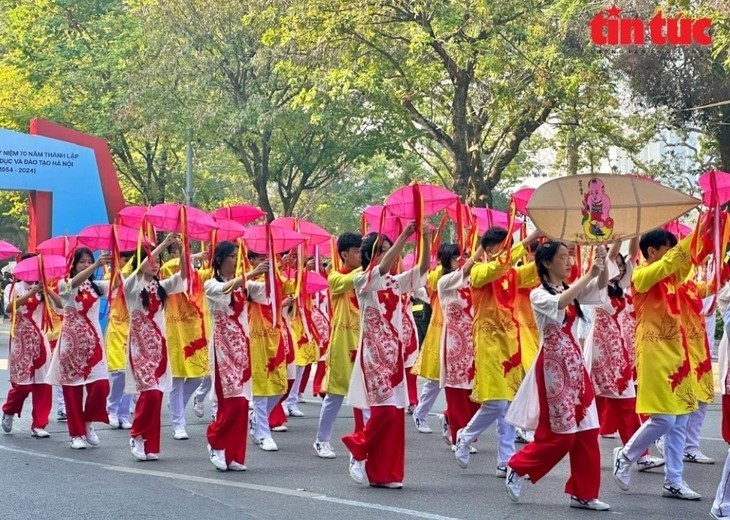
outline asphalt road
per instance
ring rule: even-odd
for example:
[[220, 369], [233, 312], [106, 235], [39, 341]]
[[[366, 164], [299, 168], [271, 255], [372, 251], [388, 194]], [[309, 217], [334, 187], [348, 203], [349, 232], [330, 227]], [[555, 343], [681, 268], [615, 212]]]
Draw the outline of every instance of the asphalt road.
[[[205, 432], [207, 421], [187, 413], [189, 441], [172, 440], [169, 412], [164, 411], [162, 453], [158, 462], [136, 462], [129, 453], [127, 432], [98, 426], [101, 448], [71, 451], [65, 423], [56, 423], [52, 412], [49, 439], [32, 439], [29, 429], [30, 399], [22, 418], [16, 420], [12, 434], [0, 434], [0, 488], [5, 496], [0, 509], [0, 519], [165, 519], [176, 520], [214, 518], [317, 519], [330, 518], [396, 520], [412, 518], [473, 520], [522, 518], [539, 519], [568, 519], [621, 514], [626, 519], [682, 519], [707, 518], [728, 449], [719, 434], [720, 416], [719, 405], [711, 405], [703, 432], [703, 452], [719, 461], [713, 466], [686, 464], [685, 480], [704, 497], [698, 503], [660, 497], [663, 472], [633, 474], [631, 492], [619, 491], [610, 475], [612, 450], [620, 442], [616, 439], [600, 439], [603, 465], [601, 499], [611, 505], [611, 511], [603, 513], [570, 509], [563, 488], [569, 469], [565, 460], [536, 485], [525, 484], [521, 503], [513, 504], [504, 493], [504, 481], [493, 476], [496, 456], [494, 429], [478, 442], [479, 454], [473, 455], [468, 469], [460, 469], [439, 434], [418, 434], [407, 416], [407, 467], [403, 490], [374, 489], [357, 485], [348, 476], [348, 455], [339, 438], [352, 428], [352, 410], [344, 407], [336, 426], [334, 446], [338, 459], [319, 460], [312, 448], [321, 401], [308, 397], [308, 402], [300, 406], [306, 417], [289, 419], [289, 432], [274, 434], [280, 451], [267, 454], [248, 442], [247, 472], [217, 472], [207, 458]], [[7, 359], [8, 325], [0, 325], [0, 359]], [[3, 401], [9, 387], [4, 369], [0, 373], [0, 394]], [[433, 412], [439, 413], [445, 404], [442, 395]], [[430, 417], [431, 427], [438, 430], [438, 418]]]

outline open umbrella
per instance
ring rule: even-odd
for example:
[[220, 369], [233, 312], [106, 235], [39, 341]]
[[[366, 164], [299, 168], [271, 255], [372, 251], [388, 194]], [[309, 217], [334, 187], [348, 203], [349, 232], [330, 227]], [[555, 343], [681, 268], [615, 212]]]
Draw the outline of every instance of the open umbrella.
[[295, 248], [306, 240], [306, 235], [281, 227], [272, 226], [265, 224], [261, 224], [247, 228], [243, 238], [248, 249], [257, 253], [266, 254], [269, 250], [269, 240], [271, 239], [271, 247], [274, 253], [285, 253]]
[[430, 184], [415, 183], [398, 189], [389, 195], [385, 202], [385, 206], [391, 215], [405, 219], [419, 221], [423, 218], [437, 213], [455, 202], [459, 198], [456, 194], [445, 188]]
[[116, 218], [116, 223], [135, 229], [139, 229], [143, 227], [145, 216], [150, 209], [148, 206], [128, 206], [119, 211]]
[[298, 232], [306, 236], [307, 241], [311, 244], [321, 244], [329, 241], [332, 235], [332, 234], [319, 226], [306, 220], [290, 217], [280, 217], [274, 220], [269, 224], [273, 227], [279, 227]]
[[243, 225], [236, 221], [222, 218], [216, 218], [215, 221], [217, 228], [211, 232], [208, 232], [207, 235], [203, 234], [196, 235], [198, 234], [191, 233], [191, 238], [203, 241], [212, 240], [211, 235], [215, 233], [215, 242], [230, 241], [234, 241], [245, 234], [246, 229]]
[[36, 248], [36, 252], [46, 255], [60, 255], [68, 258], [69, 256], [73, 254], [78, 245], [78, 240], [76, 236], [71, 236], [66, 235], [62, 236], [54, 237], [41, 242]]
[[256, 221], [266, 216], [266, 213], [257, 207], [246, 205], [235, 205], [233, 206], [228, 206], [214, 210], [211, 214], [216, 219], [221, 218], [235, 221], [244, 226]]
[[535, 188], [526, 187], [522, 187], [514, 192], [511, 197], [516, 210], [522, 215], [527, 216], [527, 205], [535, 191]]
[[[93, 250], [119, 251], [120, 252], [133, 250], [137, 248], [139, 243], [140, 238], [138, 230], [128, 227], [116, 224], [100, 224], [89, 226], [82, 230], [77, 236], [79, 244], [88, 247]], [[146, 243], [145, 238], [142, 242]]]
[[13, 275], [16, 279], [28, 282], [37, 282], [47, 280], [52, 280], [64, 276], [67, 271], [67, 266], [66, 257], [59, 255], [37, 255], [20, 261], [16, 264], [13, 270]]
[[151, 208], [146, 215], [147, 219], [157, 230], [184, 234], [194, 234], [199, 235], [208, 233], [217, 227], [214, 219], [209, 215], [203, 211], [195, 207], [178, 204], [160, 204]]
[[14, 257], [20, 254], [22, 252], [18, 248], [6, 241], [0, 240], [0, 261], [5, 259]]
[[672, 233], [680, 240], [687, 236], [693, 231], [691, 227], [681, 223], [677, 220], [676, 220], [664, 225], [662, 228]]

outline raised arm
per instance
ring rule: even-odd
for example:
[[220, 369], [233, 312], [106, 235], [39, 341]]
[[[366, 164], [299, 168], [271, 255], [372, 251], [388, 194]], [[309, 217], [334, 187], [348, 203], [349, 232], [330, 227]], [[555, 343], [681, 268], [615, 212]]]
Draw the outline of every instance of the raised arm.
[[9, 314], [12, 312], [14, 306], [21, 306], [25, 304], [30, 298], [41, 292], [42, 288], [40, 284], [36, 284], [31, 286], [30, 290], [21, 296], [17, 298], [13, 293], [13, 297], [9, 301], [5, 308], [5, 312]]
[[107, 265], [111, 262], [112, 257], [108, 254], [102, 254], [97, 258], [95, 262], [85, 269], [78, 273], [73, 277], [71, 281], [71, 285], [72, 289], [74, 289], [81, 285], [83, 282], [90, 278], [97, 269], [102, 266]]
[[406, 227], [392, 246], [382, 257], [378, 265], [378, 267], [380, 274], [385, 274], [389, 272], [399, 257], [403, 248], [405, 245], [408, 238], [415, 232], [416, 226], [415, 222], [410, 222]]
[[425, 275], [428, 271], [430, 267], [430, 230], [424, 225], [422, 235], [422, 252], [419, 266], [419, 270], [421, 275]]
[[[135, 275], [139, 277], [143, 274], [144, 270], [147, 266], [149, 264], [150, 256], [155, 259], [159, 258], [159, 256], [165, 249], [169, 245], [173, 243], [176, 239], [175, 234], [168, 234], [165, 238], [151, 253], [151, 254], [144, 258], [137, 268]], [[181, 265], [182, 268], [182, 262]]]
[[483, 255], [484, 252], [482, 247], [481, 248], [481, 244], [470, 258], [466, 260], [462, 270], [463, 278], [467, 279], [470, 275], [472, 269], [477, 262]]
[[60, 297], [51, 287], [47, 287], [46, 289], [46, 293], [47, 295], [58, 309], [61, 309], [63, 306], [62, 301]]

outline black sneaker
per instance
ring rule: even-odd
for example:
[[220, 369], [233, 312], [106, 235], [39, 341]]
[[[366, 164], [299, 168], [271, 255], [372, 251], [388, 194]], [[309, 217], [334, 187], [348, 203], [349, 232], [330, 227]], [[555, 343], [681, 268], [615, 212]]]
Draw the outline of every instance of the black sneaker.
[[57, 413], [56, 420], [59, 422], [66, 422], [67, 420], [66, 412], [60, 411], [58, 412]]

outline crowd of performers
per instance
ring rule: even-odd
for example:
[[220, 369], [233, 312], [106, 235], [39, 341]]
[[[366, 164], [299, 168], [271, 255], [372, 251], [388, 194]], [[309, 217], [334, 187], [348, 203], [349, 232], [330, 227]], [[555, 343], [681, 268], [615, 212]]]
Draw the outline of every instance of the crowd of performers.
[[[596, 247], [583, 275], [574, 245], [543, 239], [537, 231], [512, 245], [506, 229], [494, 227], [484, 233], [475, 251], [463, 251], [455, 244], [441, 243], [434, 266], [426, 253], [409, 269], [402, 268], [403, 247], [416, 231], [425, 252], [431, 245], [430, 231], [411, 222], [395, 240], [380, 234], [343, 233], [336, 241], [336, 257], [326, 268], [310, 259], [306, 267], [326, 275], [329, 289], [313, 295], [305, 306], [289, 292], [275, 315], [266, 286], [270, 262], [280, 262], [283, 273], [291, 258], [247, 253], [248, 269], [239, 273], [239, 244], [221, 241], [214, 250], [185, 258], [178, 237], [169, 234], [153, 251], [124, 254], [122, 276], [103, 280], [94, 275], [112, 259], [81, 247], [75, 250], [69, 276], [44, 289], [38, 283], [16, 282], [5, 291], [13, 328], [9, 359], [11, 388], [3, 406], [2, 427], [8, 434], [27, 397], [32, 394], [32, 436], [46, 438], [55, 386], [59, 420], [66, 420], [73, 450], [100, 446], [94, 422], [130, 431], [130, 452], [139, 461], [157, 460], [161, 451], [161, 410], [164, 394], [168, 394], [174, 439], [187, 439], [184, 410], [191, 399], [195, 415], [202, 417], [208, 400], [214, 417], [207, 430], [208, 457], [217, 470], [245, 471], [247, 437], [265, 452], [278, 450], [272, 432], [286, 431], [287, 417], [303, 416], [297, 404], [314, 367], [314, 393], [323, 397], [314, 449], [323, 460], [337, 458], [332, 443], [334, 422], [346, 397], [355, 412], [354, 431], [341, 439], [350, 456], [349, 474], [358, 484], [401, 489], [404, 480], [406, 410], [420, 433], [432, 433], [427, 416], [443, 388], [448, 408], [441, 417], [441, 433], [459, 465], [465, 469], [483, 431], [496, 423], [498, 448], [494, 469], [512, 500], [519, 500], [525, 481], [536, 485], [567, 454], [571, 472], [565, 487], [572, 507], [595, 510], [610, 509], [599, 497], [601, 470], [598, 436], [618, 433], [623, 444], [613, 452], [613, 480], [628, 492], [633, 472], [664, 466], [662, 496], [692, 500], [701, 498], [683, 479], [683, 463], [714, 463], [699, 449], [699, 432], [714, 394], [712, 366], [702, 301], [717, 289], [697, 276], [710, 252], [711, 219], [705, 219], [696, 232], [679, 241], [670, 231], [656, 229], [623, 244]], [[730, 518], [730, 456], [711, 511], [715, 518]], [[429, 303], [433, 313], [424, 337], [419, 340], [412, 306]], [[111, 298], [108, 325], [103, 333], [99, 313], [102, 300], [120, 287], [124, 298]], [[46, 305], [56, 310], [53, 329], [46, 335], [43, 320]], [[727, 322], [730, 288], [719, 290], [719, 306]], [[723, 436], [730, 442], [727, 397], [723, 395]], [[721, 393], [728, 394], [726, 361], [721, 361]], [[418, 397], [415, 377], [426, 380]], [[188, 269], [190, 262], [204, 263], [199, 269]]]

